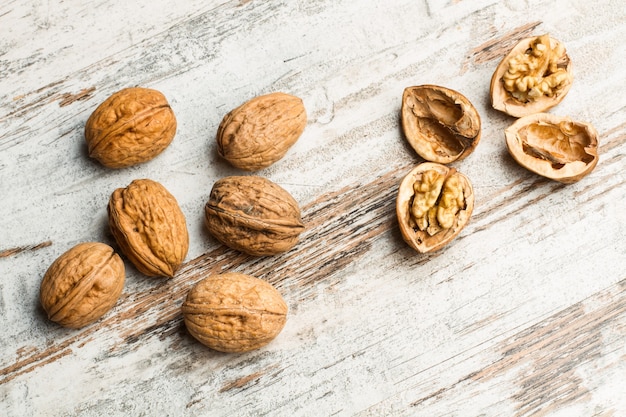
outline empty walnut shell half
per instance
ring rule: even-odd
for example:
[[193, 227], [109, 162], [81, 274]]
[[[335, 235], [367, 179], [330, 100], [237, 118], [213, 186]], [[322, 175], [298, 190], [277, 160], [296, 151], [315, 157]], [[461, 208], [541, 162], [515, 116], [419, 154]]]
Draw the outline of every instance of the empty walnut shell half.
[[208, 201], [205, 206], [205, 222], [210, 233], [222, 243], [232, 248], [251, 255], [258, 256], [273, 255], [287, 251], [297, 243], [299, 235], [304, 229], [298, 203], [285, 189], [265, 178], [254, 176], [232, 176], [220, 179], [214, 184]]
[[414, 168], [402, 181], [399, 188], [396, 204], [396, 211], [400, 230], [404, 240], [417, 252], [424, 253], [435, 251], [446, 245], [456, 237], [469, 221], [474, 205], [474, 197], [472, 185], [467, 177], [454, 169], [438, 163], [425, 162]]
[[302, 134], [307, 122], [307, 116], [302, 100], [295, 96], [279, 92], [255, 97], [228, 113], [219, 125], [217, 134], [218, 154], [236, 167], [248, 171], [254, 171], [267, 167], [281, 159]]
[[508, 151], [517, 163], [529, 170], [545, 177], [564, 183], [572, 183], [581, 179], [594, 169], [598, 161], [598, 133], [591, 124], [572, 120], [566, 117], [557, 116], [549, 113], [540, 113], [523, 117], [518, 120], [505, 130], [505, 135]]
[[66, 327], [75, 328], [83, 327], [96, 321], [114, 306], [122, 291], [125, 279], [125, 271], [123, 262], [110, 246], [96, 242], [85, 242], [77, 245], [64, 253], [53, 262], [44, 275], [40, 288], [40, 301], [50, 320]]
[[403, 94], [401, 112], [402, 127], [406, 138], [414, 150], [425, 160], [445, 164], [450, 163], [464, 158], [472, 152], [479, 143], [481, 132], [481, 119], [475, 108], [467, 98], [458, 92], [447, 88], [433, 85], [422, 85], [406, 88]]
[[133, 180], [126, 188], [115, 189], [109, 200], [108, 211], [110, 229], [122, 252], [135, 266], [142, 273], [149, 276], [160, 276], [173, 277], [186, 257], [189, 245], [189, 239], [185, 217], [173, 195], [162, 185], [155, 181], [147, 179]]
[[96, 108], [87, 121], [85, 127], [85, 137], [88, 147], [89, 156], [110, 168], [122, 168], [149, 161], [161, 153], [172, 141], [176, 133], [177, 123], [174, 113], [165, 97], [161, 92], [151, 89], [139, 87], [122, 89], [112, 95]]
[[266, 345], [280, 333], [286, 323], [288, 308], [280, 293], [270, 284], [258, 278], [238, 273], [225, 273], [225, 274], [210, 276], [197, 283], [189, 292], [182, 306], [182, 312], [185, 324], [191, 335], [203, 344], [215, 350], [226, 352], [244, 352], [260, 348]]
[[538, 37], [531, 37], [521, 40], [498, 65], [491, 79], [490, 90], [491, 99], [493, 108], [515, 117], [521, 117], [536, 113], [544, 112], [560, 103], [569, 91], [573, 82], [571, 61], [564, 47], [560, 42], [546, 34]]

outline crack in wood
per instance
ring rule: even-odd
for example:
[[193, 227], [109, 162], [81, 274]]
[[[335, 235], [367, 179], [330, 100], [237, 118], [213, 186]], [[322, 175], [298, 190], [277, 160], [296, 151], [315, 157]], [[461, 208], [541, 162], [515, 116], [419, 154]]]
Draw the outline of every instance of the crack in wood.
[[0, 258], [4, 258], [14, 256], [27, 251], [35, 251], [52, 245], [52, 241], [48, 240], [37, 244], [23, 246], [2, 250], [0, 250]]
[[497, 38], [488, 41], [476, 47], [471, 50], [469, 60], [473, 60], [476, 64], [482, 64], [503, 57], [522, 39], [532, 36], [532, 32], [539, 26], [542, 24], [542, 21], [534, 21], [518, 27]]
[[567, 405], [590, 399], [591, 393], [585, 382], [576, 372], [582, 364], [591, 362], [602, 356], [602, 350], [607, 344], [603, 336], [603, 330], [617, 327], [626, 321], [626, 293], [622, 289], [626, 283], [626, 278], [616, 284], [521, 331], [501, 342], [496, 349], [500, 351], [501, 357], [486, 367], [474, 371], [460, 378], [453, 383], [440, 388], [410, 403], [410, 407], [417, 407], [432, 399], [440, 398], [467, 381], [482, 383], [516, 371], [519, 377], [512, 381], [519, 387], [510, 397], [517, 403], [516, 417], [532, 415], [546, 415]]
[[[483, 382], [516, 369], [519, 375], [515, 381], [519, 389], [511, 396], [517, 403], [517, 416], [525, 416], [540, 412], [548, 413], [568, 404], [572, 404], [589, 398], [590, 392], [581, 376], [576, 371], [581, 365], [601, 357], [604, 344], [602, 331], [609, 327], [626, 320], [626, 293], [617, 290], [626, 280], [622, 281], [614, 286], [568, 308], [522, 331], [500, 344], [501, 358], [473, 375], [472, 380]], [[601, 302], [599, 308], [594, 305]]]
[[[219, 392], [221, 393], [229, 391], [235, 389], [241, 389], [247, 386], [256, 385], [262, 376], [264, 376], [267, 372], [267, 371], [277, 367], [277, 365], [275, 365], [267, 369], [262, 370], [236, 379], [226, 383], [220, 388]], [[254, 382], [254, 384], [250, 383]]]
[[92, 93], [96, 90], [96, 87], [89, 87], [82, 90], [75, 94], [67, 93], [60, 94], [59, 97], [62, 100], [59, 102], [59, 106], [62, 107], [69, 105], [77, 101], [80, 101], [88, 99], [92, 97]]

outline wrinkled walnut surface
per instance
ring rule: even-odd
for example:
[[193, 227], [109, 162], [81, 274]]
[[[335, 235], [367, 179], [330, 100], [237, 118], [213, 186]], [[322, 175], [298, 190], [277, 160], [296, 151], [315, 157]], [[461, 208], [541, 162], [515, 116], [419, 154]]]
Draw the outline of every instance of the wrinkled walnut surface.
[[110, 228], [122, 252], [137, 268], [142, 273], [149, 276], [162, 276], [173, 277], [186, 257], [189, 245], [189, 239], [185, 218], [175, 198], [160, 183], [147, 179], [139, 179], [131, 182], [128, 187], [115, 190], [110, 197], [108, 208], [109, 222]]
[[78, 328], [85, 326], [97, 320], [114, 306], [122, 291], [125, 279], [125, 271], [123, 262], [110, 246], [96, 242], [89, 242], [76, 245], [56, 259], [47, 270], [40, 285], [40, 302], [47, 314], [49, 319], [65, 327]]
[[547, 113], [540, 113], [520, 118], [505, 130], [506, 143], [510, 154], [520, 165], [531, 171], [548, 178], [565, 183], [572, 183], [578, 181], [594, 169], [598, 161], [598, 134], [592, 125]]
[[521, 40], [500, 63], [492, 76], [490, 88], [491, 99], [493, 108], [515, 117], [521, 117], [532, 114], [546, 111], [561, 102], [571, 87], [573, 79], [571, 71], [571, 62], [563, 45], [548, 35], [537, 36]]
[[96, 108], [87, 121], [85, 127], [85, 137], [88, 147], [89, 156], [110, 168], [122, 168], [151, 160], [163, 151], [171, 142], [175, 136], [177, 125], [175, 115], [163, 94], [155, 90], [138, 87], [122, 89], [112, 95]]
[[208, 347], [222, 352], [245, 352], [265, 346], [278, 335], [286, 323], [288, 307], [281, 295], [272, 285], [258, 278], [238, 273], [227, 273], [219, 275], [209, 276], [198, 283], [190, 290], [182, 307], [184, 322], [191, 335]]
[[229, 112], [223, 119], [218, 128], [217, 136], [218, 154], [228, 161], [234, 166], [244, 170], [251, 171], [262, 169], [274, 163], [284, 157], [289, 148], [296, 142], [303, 132], [307, 122], [307, 115], [301, 98], [278, 92], [256, 97]]
[[467, 177], [457, 171], [442, 164], [426, 162], [415, 167], [402, 181], [399, 188], [396, 204], [396, 212], [401, 232], [404, 239], [412, 248], [421, 253], [431, 252], [442, 248], [458, 235], [468, 222], [473, 210], [474, 202], [473, 188]]
[[462, 159], [471, 153], [479, 143], [481, 131], [481, 121], [478, 113], [469, 100], [461, 94], [448, 88], [432, 85], [423, 85], [406, 88], [403, 93], [401, 113], [402, 125], [405, 136], [412, 147], [421, 157], [428, 161], [442, 163], [448, 163]]
[[274, 255], [289, 250], [297, 243], [300, 233], [304, 230], [299, 205], [291, 195], [284, 189], [266, 178], [255, 176], [232, 176], [220, 179], [214, 184], [208, 201], [205, 206], [205, 222], [210, 233], [222, 243], [232, 248], [254, 256]]

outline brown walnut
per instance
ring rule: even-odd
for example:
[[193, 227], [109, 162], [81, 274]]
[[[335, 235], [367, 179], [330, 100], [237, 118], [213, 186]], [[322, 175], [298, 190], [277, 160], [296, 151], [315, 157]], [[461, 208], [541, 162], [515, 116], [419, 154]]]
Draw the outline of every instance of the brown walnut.
[[403, 238], [412, 248], [421, 253], [431, 252], [440, 249], [456, 237], [469, 221], [474, 205], [474, 197], [472, 185], [467, 177], [454, 169], [438, 163], [425, 162], [415, 167], [402, 181], [399, 188], [396, 204], [396, 211], [400, 229]]
[[174, 113], [163, 94], [158, 91], [146, 88], [136, 87], [120, 90], [112, 95], [96, 108], [87, 121], [85, 127], [85, 136], [88, 147], [89, 156], [110, 168], [121, 168], [145, 162], [154, 158], [164, 150], [171, 142], [175, 136], [177, 125]]
[[290, 250], [298, 241], [299, 235], [304, 229], [298, 204], [286, 190], [269, 180], [258, 176], [233, 176], [220, 179], [214, 184], [208, 201], [205, 206], [205, 222], [210, 233], [222, 243], [232, 248], [254, 256], [274, 255]]
[[307, 123], [307, 116], [302, 100], [292, 95], [276, 92], [254, 98], [231, 111], [223, 119], [218, 128], [217, 136], [218, 154], [236, 167], [248, 171], [255, 171], [269, 166], [284, 157], [289, 148], [296, 142], [301, 135]]
[[182, 312], [185, 324], [191, 335], [203, 344], [215, 350], [226, 352], [245, 352], [265, 346], [280, 333], [286, 322], [288, 307], [281, 295], [272, 285], [258, 278], [238, 273], [226, 273], [220, 275], [210, 276], [197, 283], [189, 292], [182, 306]]
[[80, 243], [64, 253], [53, 262], [44, 275], [40, 288], [40, 302], [47, 314], [49, 319], [63, 326], [73, 328], [80, 328], [96, 321], [114, 306], [122, 291], [125, 278], [125, 271], [123, 262], [110, 246], [96, 242]]
[[490, 87], [490, 93], [493, 108], [515, 117], [521, 117], [532, 114], [546, 111], [560, 103], [569, 91], [573, 82], [571, 60], [567, 54], [565, 48], [560, 42], [546, 34], [538, 37], [532, 37], [521, 40], [499, 64], [492, 77]]
[[539, 113], [520, 118], [504, 131], [508, 150], [511, 155], [520, 165], [533, 172], [548, 178], [564, 183], [572, 183], [581, 179], [594, 169], [598, 161], [598, 133], [591, 124], [572, 120], [568, 118], [546, 113]]
[[481, 132], [481, 123], [479, 114], [469, 100], [461, 94], [448, 88], [432, 85], [423, 85], [406, 88], [403, 93], [401, 113], [402, 126], [406, 139], [419, 156], [428, 161], [445, 164], [462, 159], [471, 153], [479, 143]]
[[109, 200], [108, 211], [110, 229], [122, 252], [136, 267], [142, 273], [149, 276], [162, 276], [173, 277], [186, 257], [189, 245], [189, 238], [185, 218], [175, 198], [160, 183], [147, 179], [133, 180], [126, 188], [115, 189]]

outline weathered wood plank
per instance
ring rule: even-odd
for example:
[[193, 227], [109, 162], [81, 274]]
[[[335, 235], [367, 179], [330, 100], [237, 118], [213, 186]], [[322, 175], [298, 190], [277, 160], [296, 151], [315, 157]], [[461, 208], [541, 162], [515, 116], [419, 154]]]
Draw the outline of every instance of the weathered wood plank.
[[[77, 0], [0, 4], [0, 239], [0, 327], [0, 397], [11, 415], [426, 415], [567, 415], [625, 415], [623, 380], [626, 339], [625, 286], [626, 178], [623, 168], [626, 142], [624, 53], [619, 40], [626, 36], [625, 11], [619, 1], [432, 1], [378, 0], [362, 4], [346, 1], [191, 1], [172, 9], [162, 0], [120, 6], [107, 0], [87, 5]], [[40, 277], [54, 258], [79, 240], [113, 241], [106, 227], [106, 202], [112, 190], [140, 176], [162, 181], [178, 199], [187, 217], [192, 238], [188, 261], [174, 280], [146, 279], [129, 265], [127, 281], [120, 303], [97, 324], [78, 331], [62, 329], [47, 320], [37, 301]], [[216, 158], [213, 137], [223, 113], [254, 95], [280, 89], [302, 96], [310, 117], [304, 135], [281, 162], [260, 172], [288, 189], [302, 203], [307, 229], [295, 250], [274, 258], [252, 258], [221, 247], [202, 227], [202, 208], [215, 179], [240, 173]], [[398, 114], [403, 87], [432, 82], [460, 90], [475, 103], [483, 120], [483, 139], [473, 155], [454, 165], [474, 182], [477, 204], [470, 224], [448, 248], [435, 254], [418, 255], [403, 243], [395, 219], [395, 195], [400, 179], [419, 161], [401, 136]], [[542, 179], [517, 166], [505, 150], [502, 131], [512, 120], [489, 108], [488, 80], [499, 59], [518, 38], [548, 31], [564, 41], [575, 64], [575, 87], [554, 112], [593, 122], [600, 134], [600, 164], [584, 181], [566, 186]], [[205, 349], [189, 336], [182, 323], [179, 309], [189, 287], [207, 274], [236, 269], [275, 283], [291, 306], [286, 330], [265, 349], [241, 355], [225, 355]], [[87, 158], [81, 132], [85, 120], [97, 103], [119, 88], [139, 84], [164, 90], [180, 121], [174, 144], [154, 161], [128, 170], [108, 171]]]

